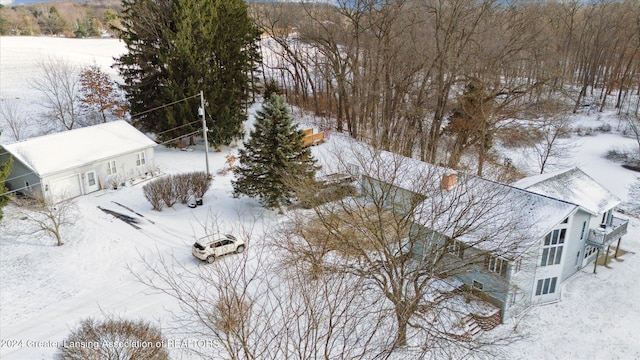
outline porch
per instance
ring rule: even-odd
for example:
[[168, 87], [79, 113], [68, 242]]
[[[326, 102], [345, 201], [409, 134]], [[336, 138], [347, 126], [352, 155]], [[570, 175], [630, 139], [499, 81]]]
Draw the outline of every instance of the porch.
[[618, 240], [627, 233], [627, 230], [629, 219], [623, 219], [613, 216], [609, 225], [601, 225], [601, 227], [597, 229], [590, 229], [587, 241], [588, 244], [596, 247], [601, 250], [612, 243], [613, 241]]

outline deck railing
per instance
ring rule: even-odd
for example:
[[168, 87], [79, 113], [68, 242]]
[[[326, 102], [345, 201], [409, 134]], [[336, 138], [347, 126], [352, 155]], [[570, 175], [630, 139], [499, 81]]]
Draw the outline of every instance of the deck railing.
[[591, 229], [588, 237], [588, 241], [600, 245], [606, 245], [612, 241], [616, 240], [622, 236], [627, 233], [628, 220], [615, 217], [614, 216], [611, 223], [612, 224], [600, 229]]

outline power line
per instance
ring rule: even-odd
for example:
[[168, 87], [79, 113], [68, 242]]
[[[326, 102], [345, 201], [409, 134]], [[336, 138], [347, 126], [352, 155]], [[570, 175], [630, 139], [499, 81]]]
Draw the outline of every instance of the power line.
[[160, 106], [150, 109], [144, 111], [133, 115], [129, 115], [131, 116], [131, 118], [137, 117], [150, 112], [167, 107], [171, 106], [184, 101], [200, 96], [200, 94], [196, 94], [198, 95], [194, 95], [172, 102], [173, 103], [164, 104]]
[[156, 135], [160, 135], [164, 133], [178, 129], [182, 127], [188, 126], [194, 123], [200, 122], [200, 120], [196, 120], [189, 123], [178, 126], [167, 130], [161, 131], [163, 132], [156, 133]]
[[35, 184], [31, 184], [17, 189], [13, 190], [0, 194], [0, 197], [3, 196], [21, 191], [21, 190], [33, 187], [37, 185], [42, 185], [39, 182]]
[[157, 143], [160, 145], [165, 145], [165, 144], [179, 140], [184, 137], [187, 137], [192, 135], [197, 134], [201, 132], [201, 130], [198, 130], [187, 134], [181, 135], [172, 139], [165, 141], [161, 143]]

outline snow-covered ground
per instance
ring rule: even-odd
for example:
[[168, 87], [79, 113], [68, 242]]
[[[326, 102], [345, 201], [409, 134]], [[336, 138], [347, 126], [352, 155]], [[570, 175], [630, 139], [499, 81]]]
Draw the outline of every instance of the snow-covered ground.
[[[63, 230], [65, 245], [57, 248], [53, 239], [23, 234], [28, 227], [13, 205], [5, 209], [5, 218], [0, 224], [0, 359], [50, 359], [55, 352], [55, 348], [82, 319], [110, 314], [132, 319], [141, 318], [160, 325], [168, 339], [177, 341], [186, 335], [171, 332], [173, 318], [169, 311], [179, 311], [176, 302], [167, 295], [155, 292], [135, 279], [132, 273], [145, 273], [141, 258], [152, 264], [161, 257], [172, 258], [189, 269], [204, 266], [190, 254], [192, 240], [204, 233], [202, 223], [216, 216], [224, 230], [234, 231], [243, 224], [252, 225], [259, 218], [257, 234], [279, 215], [262, 208], [252, 199], [232, 198], [231, 175], [216, 174], [224, 166], [225, 156], [237, 150], [224, 147], [220, 152], [211, 152], [209, 157], [214, 180], [204, 199], [204, 206], [193, 209], [180, 205], [154, 213], [142, 193], [142, 184], [94, 193], [77, 199], [78, 217], [76, 224]], [[622, 247], [627, 253], [611, 263], [609, 268], [599, 267], [597, 274], [592, 274], [592, 267], [585, 268], [564, 285], [562, 301], [554, 304], [532, 308], [517, 326], [517, 331], [528, 334], [524, 341], [511, 345], [507, 350], [510, 359], [640, 359], [640, 287], [635, 282], [640, 274], [640, 220], [632, 217], [628, 234], [623, 238]], [[108, 69], [110, 58], [121, 53], [124, 48], [118, 41], [111, 39], [80, 40], [51, 38], [20, 38], [0, 37], [0, 97], [38, 97], [28, 87], [28, 79], [38, 57], [56, 54], [81, 65], [95, 61]], [[611, 147], [634, 146], [632, 140], [612, 133], [578, 138], [571, 161], [601, 183], [624, 201], [640, 201], [628, 198], [628, 188], [639, 175], [602, 157]], [[205, 158], [202, 149], [189, 152], [160, 148], [156, 152], [156, 165], [167, 173], [203, 170]], [[133, 215], [113, 201], [123, 204], [143, 215], [139, 230], [99, 210], [97, 206]], [[334, 134], [328, 143], [312, 149], [319, 157], [334, 144], [346, 139]], [[249, 244], [248, 253], [261, 246], [258, 236]], [[188, 358], [177, 347], [171, 350], [173, 358]], [[514, 324], [506, 324], [495, 331], [510, 331]], [[190, 346], [207, 345], [191, 338]], [[576, 120], [588, 123], [592, 118], [583, 117]], [[232, 256], [221, 261], [234, 261]], [[533, 174], [536, 169], [525, 169]]]

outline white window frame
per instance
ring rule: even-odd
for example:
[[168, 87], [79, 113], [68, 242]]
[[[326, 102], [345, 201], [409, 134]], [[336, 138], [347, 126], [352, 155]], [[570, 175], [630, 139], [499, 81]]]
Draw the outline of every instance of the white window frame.
[[585, 248], [583, 259], [587, 259], [589, 257], [593, 254], [597, 252], [598, 248], [594, 246], [590, 245], [586, 245]]
[[146, 157], [145, 152], [138, 152], [136, 155], [136, 166], [142, 166], [146, 164]]
[[551, 278], [539, 279], [536, 283], [536, 290], [535, 295], [538, 296], [551, 294], [555, 293], [558, 284], [557, 283], [557, 277], [549, 277]]
[[517, 274], [519, 272], [520, 272], [522, 265], [522, 258], [518, 258], [513, 264], [514, 272], [512, 273]]
[[464, 255], [464, 249], [463, 245], [459, 242], [455, 240], [449, 240], [447, 243], [446, 248], [446, 252], [454, 255], [462, 259]]
[[117, 174], [117, 169], [115, 160], [110, 160], [112, 161], [107, 161], [107, 175], [110, 175]]
[[495, 273], [499, 275], [506, 276], [508, 269], [508, 261], [498, 256], [489, 255], [487, 261], [486, 266], [489, 271]]
[[562, 257], [563, 248], [566, 237], [567, 229], [556, 229], [546, 235], [543, 244], [543, 250], [540, 263], [541, 267], [548, 266], [557, 265], [561, 263]]
[[484, 291], [484, 287], [483, 283], [480, 282], [476, 280], [472, 280], [472, 287], [477, 290]]

